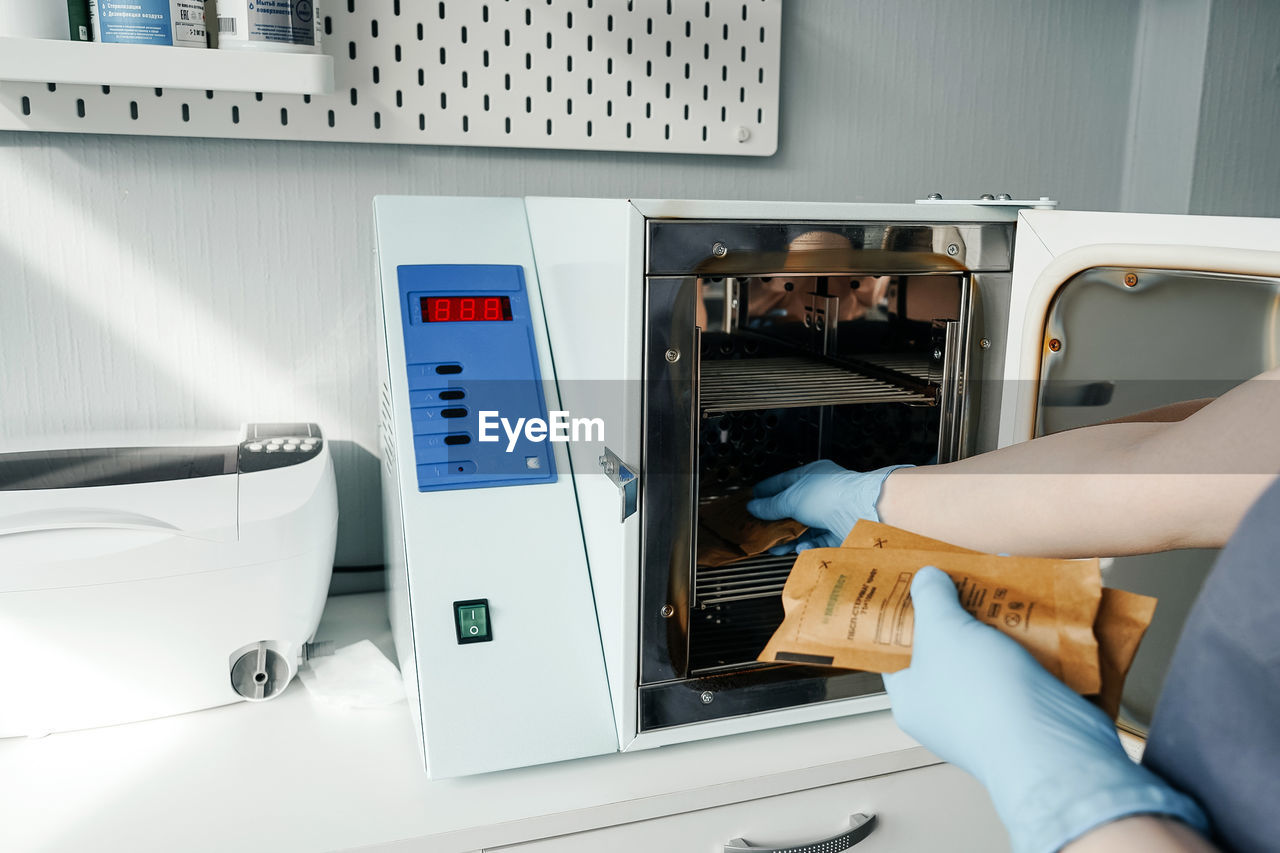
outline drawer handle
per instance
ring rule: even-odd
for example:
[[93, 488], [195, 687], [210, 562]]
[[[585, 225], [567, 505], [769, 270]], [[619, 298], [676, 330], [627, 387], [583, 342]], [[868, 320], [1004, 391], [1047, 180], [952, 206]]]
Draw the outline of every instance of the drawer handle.
[[876, 816], [859, 813], [851, 816], [849, 829], [829, 838], [804, 844], [785, 847], [757, 847], [749, 844], [741, 838], [731, 840], [723, 849], [724, 853], [839, 853], [850, 848], [871, 834], [876, 824]]

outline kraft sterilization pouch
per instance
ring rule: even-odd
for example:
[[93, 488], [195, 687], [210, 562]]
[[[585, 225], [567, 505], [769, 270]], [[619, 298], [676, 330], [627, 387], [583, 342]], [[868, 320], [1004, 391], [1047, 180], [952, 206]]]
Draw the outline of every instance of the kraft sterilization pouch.
[[746, 505], [752, 498], [751, 492], [739, 492], [710, 502], [700, 508], [697, 553], [697, 565], [714, 567], [731, 563], [763, 553], [776, 545], [796, 539], [808, 529], [805, 525], [793, 519], [766, 521], [757, 519], [747, 511]]
[[1099, 645], [1101, 688], [1094, 700], [1113, 720], [1118, 716], [1124, 683], [1141, 641], [1153, 618], [1157, 602], [1156, 598], [1122, 590], [1104, 587], [1098, 617], [1093, 628]]
[[784, 620], [758, 659], [762, 661], [816, 664], [886, 673], [904, 669], [910, 662], [914, 615], [908, 591], [916, 570], [925, 565], [935, 565], [955, 580], [962, 606], [980, 620], [1018, 640], [1046, 669], [1082, 695], [1097, 693], [1101, 686], [1098, 645], [1093, 630], [1102, 596], [1098, 560], [1060, 560], [994, 556], [953, 551], [880, 548], [827, 548], [804, 551], [797, 560], [783, 590]]
[[[1098, 613], [1093, 628], [1098, 645], [1101, 688], [1093, 699], [1113, 720], [1118, 715], [1123, 686], [1143, 636], [1152, 621], [1157, 601], [1152, 597], [1114, 588], [1103, 587]], [[864, 548], [932, 550], [974, 554], [980, 553], [879, 523], [863, 520], [858, 523], [843, 543], [844, 547]]]

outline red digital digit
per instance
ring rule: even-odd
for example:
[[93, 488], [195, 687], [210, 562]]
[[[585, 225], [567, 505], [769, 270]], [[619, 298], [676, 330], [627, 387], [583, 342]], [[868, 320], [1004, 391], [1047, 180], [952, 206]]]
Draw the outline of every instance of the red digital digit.
[[473, 296], [440, 296], [438, 297], [422, 297], [421, 302], [421, 316], [423, 322], [498, 321], [512, 321], [510, 298], [506, 296], [477, 297]]

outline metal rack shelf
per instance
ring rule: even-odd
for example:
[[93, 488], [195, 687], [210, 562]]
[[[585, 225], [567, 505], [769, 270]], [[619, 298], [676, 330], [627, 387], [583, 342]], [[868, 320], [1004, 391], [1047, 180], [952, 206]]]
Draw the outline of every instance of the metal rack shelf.
[[766, 554], [724, 566], [696, 568], [694, 589], [695, 607], [702, 608], [735, 601], [779, 596], [796, 559], [794, 554], [775, 556]]
[[756, 658], [783, 619], [784, 613], [780, 596], [773, 594], [695, 610], [691, 617], [692, 644], [690, 648], [689, 673], [696, 678], [726, 671], [739, 672], [746, 668], [766, 665], [756, 664]]
[[935, 399], [929, 394], [906, 386], [919, 384], [919, 377], [905, 373], [902, 385], [829, 363], [798, 357], [704, 361], [701, 367], [699, 381], [700, 408], [703, 415], [723, 412], [867, 403], [900, 402], [932, 404]]
[[923, 383], [939, 383], [941, 376], [941, 363], [933, 364], [924, 355], [898, 354], [886, 354], [884, 355], [868, 355], [859, 357], [858, 361], [886, 370], [901, 374]]

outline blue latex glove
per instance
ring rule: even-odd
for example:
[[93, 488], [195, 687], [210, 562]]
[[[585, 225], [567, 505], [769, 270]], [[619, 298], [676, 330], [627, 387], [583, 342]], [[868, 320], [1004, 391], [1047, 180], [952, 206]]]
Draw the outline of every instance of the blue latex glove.
[[747, 510], [758, 519], [769, 521], [792, 518], [808, 526], [809, 530], [797, 540], [771, 549], [774, 554], [796, 553], [813, 547], [839, 547], [859, 519], [879, 520], [876, 507], [884, 481], [892, 471], [910, 465], [895, 465], [864, 473], [849, 471], [829, 460], [820, 460], [766, 479], [753, 488], [754, 499], [747, 504]]
[[986, 787], [1010, 835], [1015, 853], [1050, 853], [1097, 826], [1128, 815], [1157, 813], [1177, 817], [1203, 833], [1208, 823], [1195, 802], [1126, 756], [1112, 723], [1103, 712], [1054, 678], [1019, 643], [971, 617], [959, 604], [953, 581], [931, 565], [916, 572], [911, 591], [915, 614], [912, 660], [908, 669], [883, 676], [899, 726], [935, 754], [972, 774]]

